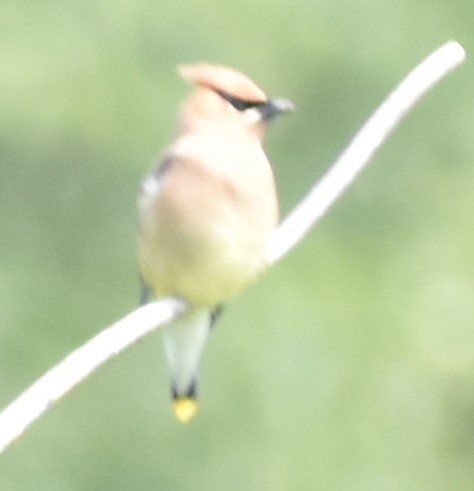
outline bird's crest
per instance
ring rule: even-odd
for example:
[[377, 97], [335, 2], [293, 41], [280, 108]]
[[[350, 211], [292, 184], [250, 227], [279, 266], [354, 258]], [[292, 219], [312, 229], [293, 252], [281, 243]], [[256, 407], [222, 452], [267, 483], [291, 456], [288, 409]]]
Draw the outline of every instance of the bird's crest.
[[199, 64], [179, 65], [178, 70], [183, 78], [199, 86], [203, 86], [224, 94], [243, 100], [259, 102], [265, 102], [267, 98], [264, 92], [249, 78], [241, 72], [224, 66], [216, 65], [205, 63], [197, 63]]

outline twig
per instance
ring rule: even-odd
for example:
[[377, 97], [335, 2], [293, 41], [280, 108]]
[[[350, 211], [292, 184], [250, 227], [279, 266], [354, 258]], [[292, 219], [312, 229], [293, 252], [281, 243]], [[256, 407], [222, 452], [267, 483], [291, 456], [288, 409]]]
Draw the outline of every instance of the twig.
[[[276, 231], [269, 246], [269, 256], [272, 264], [289, 252], [324, 214], [355, 178], [359, 171], [367, 164], [377, 148], [382, 144], [404, 115], [432, 86], [464, 60], [465, 54], [462, 46], [453, 41], [442, 46], [415, 68], [376, 111], [359, 132], [337, 161], [297, 207], [283, 222]], [[166, 324], [184, 312], [187, 306], [177, 299], [167, 298], [141, 307], [106, 329], [72, 353], [33, 384], [0, 413], [0, 454], [32, 424], [64, 395], [108, 360], [147, 334]]]
[[104, 363], [132, 344], [151, 332], [158, 326], [164, 325], [184, 311], [186, 307], [183, 302], [172, 298], [167, 298], [140, 307], [116, 323], [102, 331], [83, 345], [74, 351], [35, 382], [5, 409], [0, 415], [0, 453], [27, 429], [32, 423], [57, 402], [60, 398]]
[[276, 230], [269, 249], [269, 254], [272, 263], [284, 256], [298, 243], [317, 221], [321, 218], [366, 165], [375, 152], [387, 138], [404, 116], [430, 88], [465, 59], [465, 51], [459, 43], [452, 41], [442, 46], [430, 55], [411, 72], [378, 108], [362, 127], [339, 158], [322, 178]]

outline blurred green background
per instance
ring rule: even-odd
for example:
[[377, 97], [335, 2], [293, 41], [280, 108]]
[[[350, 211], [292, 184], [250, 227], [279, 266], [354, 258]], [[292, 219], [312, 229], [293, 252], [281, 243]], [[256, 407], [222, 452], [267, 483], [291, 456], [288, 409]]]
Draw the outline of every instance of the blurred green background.
[[[202, 405], [197, 419], [184, 428], [175, 420], [169, 404], [167, 373], [159, 334], [152, 335], [113, 360], [73, 392], [0, 457], [0, 489], [20, 491], [135, 490], [260, 490], [413, 491], [422, 489], [472, 491], [474, 479], [474, 142], [473, 68], [470, 61], [436, 87], [409, 116], [354, 185], [298, 248], [232, 303], [210, 341], [202, 368]], [[39, 375], [101, 329], [136, 307], [138, 296], [135, 249], [135, 201], [139, 183], [174, 132], [177, 109], [188, 88], [175, 73], [177, 63], [206, 60], [230, 65], [246, 72], [271, 94], [292, 98], [299, 111], [276, 122], [265, 143], [275, 170], [284, 215], [333, 161], [374, 108], [414, 65], [446, 40], [455, 38], [474, 54], [473, 0], [367, 0], [358, 2], [326, 0], [153, 1], [147, 0], [2, 0], [0, 16], [0, 403], [3, 407]]]

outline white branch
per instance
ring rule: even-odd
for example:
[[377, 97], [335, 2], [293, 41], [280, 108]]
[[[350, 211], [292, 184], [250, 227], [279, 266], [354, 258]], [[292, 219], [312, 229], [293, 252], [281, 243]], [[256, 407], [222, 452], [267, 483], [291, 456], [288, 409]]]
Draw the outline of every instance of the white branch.
[[[375, 151], [385, 140], [407, 111], [413, 107], [419, 98], [451, 70], [461, 63], [465, 57], [464, 49], [456, 42], [449, 42], [437, 50], [416, 67], [378, 109], [355, 137], [349, 146], [328, 172], [276, 231], [269, 246], [269, 255], [273, 264], [299, 242], [317, 220], [322, 217], [366, 164]], [[0, 413], [0, 453], [4, 450], [59, 399], [109, 359], [147, 334], [166, 324], [184, 312], [187, 305], [176, 299], [167, 298], [141, 307], [106, 329], [72, 353], [38, 380]]]
[[140, 307], [113, 325], [105, 329], [73, 352], [39, 379], [6, 408], [0, 415], [0, 453], [11, 443], [26, 430], [26, 428], [48, 409], [53, 406], [56, 401], [108, 360], [161, 325], [165, 324], [183, 312], [186, 307], [183, 302], [172, 298], [167, 298]]
[[463, 62], [465, 55], [464, 49], [455, 40], [447, 43], [431, 54], [412, 71], [377, 109], [364, 125], [331, 168], [283, 222], [275, 232], [269, 250], [269, 255], [272, 263], [277, 261], [299, 242], [317, 221], [321, 218], [368, 163], [373, 155], [405, 115], [428, 90], [450, 71]]

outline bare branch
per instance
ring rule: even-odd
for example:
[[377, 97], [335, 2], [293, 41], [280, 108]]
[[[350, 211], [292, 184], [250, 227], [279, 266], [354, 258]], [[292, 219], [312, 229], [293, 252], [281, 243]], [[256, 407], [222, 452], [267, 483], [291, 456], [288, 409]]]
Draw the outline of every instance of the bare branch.
[[[431, 87], [465, 59], [464, 49], [453, 40], [437, 50], [416, 67], [376, 111], [363, 127], [337, 161], [297, 207], [283, 222], [276, 231], [269, 246], [269, 256], [272, 263], [280, 259], [301, 240], [318, 219], [322, 217], [367, 163], [376, 150], [386, 139], [402, 118]], [[166, 298], [141, 307], [106, 329], [72, 353], [33, 384], [0, 413], [0, 454], [59, 399], [108, 360], [147, 334], [164, 325], [183, 313], [187, 308], [184, 303], [176, 299]]]
[[160, 326], [164, 325], [184, 311], [186, 307], [184, 303], [176, 299], [168, 298], [142, 306], [119, 321], [104, 330], [77, 349], [35, 382], [4, 410], [0, 415], [0, 453], [28, 428], [30, 424], [38, 418], [59, 399], [103, 364], [129, 346]]
[[323, 177], [283, 222], [275, 232], [269, 248], [269, 255], [272, 263], [276, 262], [300, 241], [318, 220], [322, 217], [368, 163], [375, 152], [387, 138], [404, 116], [428, 90], [464, 60], [465, 52], [461, 45], [453, 40], [440, 47], [417, 66], [400, 84], [378, 108], [367, 121], [335, 163]]

